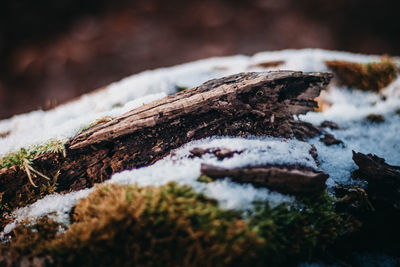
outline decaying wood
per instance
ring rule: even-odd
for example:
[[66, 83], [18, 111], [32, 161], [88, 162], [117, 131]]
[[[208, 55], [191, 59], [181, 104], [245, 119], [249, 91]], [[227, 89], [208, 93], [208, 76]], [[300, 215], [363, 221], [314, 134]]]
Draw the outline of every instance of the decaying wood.
[[206, 164], [201, 164], [201, 173], [213, 179], [223, 179], [227, 177], [231, 178], [235, 182], [244, 184], [246, 183], [250, 183], [257, 187], [265, 187], [271, 190], [291, 194], [302, 194], [322, 192], [326, 187], [326, 179], [330, 176], [322, 172], [314, 170], [303, 166], [256, 166], [240, 168], [228, 169]]
[[[139, 107], [110, 121], [100, 123], [71, 139], [66, 145], [66, 155], [46, 153], [34, 161], [33, 168], [52, 178], [59, 171], [57, 191], [67, 191], [85, 188], [109, 178], [113, 173], [128, 169], [137, 168], [151, 164], [168, 154], [172, 150], [190, 141], [216, 135], [242, 136], [253, 135], [268, 135], [304, 139], [320, 133], [319, 129], [310, 124], [294, 119], [294, 115], [303, 114], [315, 108], [317, 104], [314, 100], [327, 85], [332, 77], [329, 73], [308, 73], [285, 71], [286, 72], [242, 73], [209, 81], [198, 87], [186, 90]], [[26, 193], [27, 177], [19, 169], [2, 171], [0, 177], [0, 191], [4, 192], [3, 199], [9, 202]], [[35, 179], [35, 184], [41, 184], [41, 180]]]
[[393, 208], [400, 212], [400, 166], [392, 166], [386, 163], [384, 159], [372, 154], [367, 154], [357, 153], [353, 151], [353, 159], [359, 168], [353, 173], [353, 177], [366, 180], [368, 184], [366, 191], [372, 203], [376, 206], [385, 208], [388, 207]]

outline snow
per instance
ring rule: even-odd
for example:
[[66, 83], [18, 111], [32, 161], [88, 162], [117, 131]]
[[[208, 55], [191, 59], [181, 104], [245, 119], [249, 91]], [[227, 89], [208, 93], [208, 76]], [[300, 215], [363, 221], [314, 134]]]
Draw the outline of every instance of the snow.
[[[395, 111], [400, 108], [400, 78], [379, 93], [365, 92], [344, 88], [333, 84], [320, 96], [332, 105], [329, 109], [321, 113], [310, 112], [299, 119], [318, 124], [325, 120], [337, 122], [342, 129], [336, 130], [325, 129], [346, 144], [327, 146], [319, 141], [319, 137], [310, 140], [306, 143], [295, 140], [269, 137], [255, 138], [214, 137], [192, 142], [176, 150], [169, 156], [151, 166], [115, 174], [107, 183], [150, 185], [162, 185], [170, 181], [192, 186], [196, 191], [217, 199], [223, 208], [248, 210], [254, 200], [266, 200], [273, 206], [283, 202], [292, 202], [294, 198], [264, 189], [255, 188], [251, 185], [242, 185], [236, 184], [227, 179], [205, 184], [196, 180], [200, 174], [200, 164], [206, 163], [228, 168], [265, 164], [300, 164], [314, 168], [319, 168], [331, 176], [327, 183], [330, 188], [337, 182], [347, 184], [356, 183], [349, 176], [356, 167], [351, 158], [353, 150], [364, 153], [373, 153], [386, 159], [389, 164], [400, 165], [400, 115], [396, 115]], [[332, 60], [342, 60], [360, 62], [380, 61], [380, 57], [316, 49], [302, 49], [258, 53], [253, 56], [237, 56], [207, 59], [172, 67], [143, 72], [124, 79], [94, 93], [85, 95], [78, 99], [49, 111], [36, 111], [16, 116], [0, 122], [0, 133], [10, 131], [10, 135], [0, 140], [0, 156], [23, 147], [44, 142], [50, 138], [63, 139], [70, 138], [90, 123], [104, 116], [117, 116], [131, 109], [176, 92], [178, 87], [194, 87], [210, 79], [245, 71], [266, 71], [254, 65], [263, 62], [283, 60], [285, 64], [269, 69], [286, 69], [308, 71], [328, 71], [323, 61]], [[55, 219], [68, 225], [68, 212], [78, 199], [86, 196], [91, 190], [84, 190], [63, 195], [55, 194], [44, 198], [29, 206], [14, 211], [13, 217], [20, 221], [26, 218], [33, 219], [52, 213]], [[200, 158], [188, 158], [189, 152], [193, 147], [210, 148], [226, 148], [245, 151], [220, 161], [212, 154], [205, 155]], [[384, 123], [377, 124], [365, 121], [365, 117], [371, 113], [382, 114], [386, 119]], [[321, 165], [317, 166], [309, 154], [310, 144], [314, 144], [317, 148]], [[7, 226], [4, 232], [9, 231], [15, 227], [15, 222]], [[400, 60], [396, 58], [398, 65]]]
[[[329, 186], [333, 186], [336, 182], [344, 184], [352, 184], [357, 183], [349, 177], [357, 167], [352, 159], [352, 150], [366, 154], [370, 153], [375, 154], [385, 159], [388, 164], [395, 165], [400, 165], [400, 116], [395, 112], [400, 109], [400, 79], [399, 77], [386, 88], [382, 90], [380, 94], [332, 86], [321, 96], [324, 100], [329, 102], [333, 105], [329, 109], [321, 113], [311, 112], [305, 115], [301, 115], [300, 119], [317, 125], [326, 120], [335, 122], [342, 128], [338, 130], [333, 130], [327, 129], [327, 132], [331, 133], [338, 139], [343, 141], [345, 145], [337, 145], [329, 147], [319, 141], [319, 137], [311, 140], [310, 143], [314, 144], [317, 149], [321, 163], [320, 168], [331, 176], [327, 182]], [[380, 114], [385, 118], [385, 122], [381, 123], [373, 123], [366, 120], [366, 117], [370, 114]]]
[[319, 49], [305, 49], [299, 50], [291, 49], [289, 50], [267, 52], [256, 53], [251, 59], [251, 65], [256, 65], [259, 63], [273, 61], [286, 61], [283, 65], [277, 66], [281, 69], [294, 70], [298, 70], [310, 72], [321, 71], [329, 71], [323, 62], [327, 61], [340, 60], [364, 63], [380, 61], [381, 56], [373, 55], [367, 55], [345, 52], [331, 51]]
[[[152, 166], [122, 172], [114, 175], [107, 183], [131, 184], [138, 184], [142, 186], [155, 185], [163, 185], [170, 181], [174, 181], [182, 185], [190, 185], [195, 191], [203, 193], [212, 198], [217, 199], [223, 208], [244, 210], [250, 207], [252, 202], [258, 200], [268, 201], [272, 207], [284, 202], [292, 202], [294, 198], [264, 189], [255, 188], [251, 185], [239, 185], [228, 180], [218, 181], [206, 184], [196, 181], [200, 174], [200, 167], [202, 163], [214, 165], [227, 168], [232, 168], [261, 165], [290, 165], [299, 164], [317, 169], [315, 161], [309, 153], [311, 146], [305, 142], [289, 139], [290, 140], [269, 137], [259, 138], [254, 137], [247, 139], [236, 137], [214, 137], [191, 142], [179, 149], [173, 152], [171, 156], [157, 162]], [[231, 158], [226, 158], [220, 161], [212, 154], [206, 154], [199, 158], [189, 158], [189, 151], [195, 147], [204, 148], [228, 148], [232, 150], [243, 151]]]
[[314, 144], [317, 149], [321, 165], [319, 166], [322, 170], [330, 175], [330, 177], [327, 182], [329, 186], [334, 186], [334, 181], [343, 184], [351, 184], [358, 183], [351, 179], [351, 173], [358, 168], [352, 160], [352, 150], [366, 154], [370, 153], [375, 154], [385, 159], [388, 164], [395, 165], [400, 165], [400, 115], [386, 116], [386, 121], [382, 123], [371, 123], [364, 120], [353, 122], [341, 123], [340, 126], [344, 129], [334, 130], [327, 130], [337, 138], [343, 141], [345, 145], [341, 145], [327, 146], [318, 140], [320, 138], [315, 138], [309, 141]]

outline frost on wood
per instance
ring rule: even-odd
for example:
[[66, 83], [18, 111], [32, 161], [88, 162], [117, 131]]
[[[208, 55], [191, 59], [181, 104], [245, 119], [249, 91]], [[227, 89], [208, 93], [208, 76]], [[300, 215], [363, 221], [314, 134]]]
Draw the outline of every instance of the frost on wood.
[[[149, 165], [168, 154], [172, 150], [190, 141], [210, 136], [221, 135], [246, 136], [250, 134], [257, 135], [267, 135], [289, 137], [293, 136], [302, 139], [318, 134], [319, 130], [311, 124], [293, 119], [293, 115], [304, 114], [317, 106], [314, 99], [329, 82], [332, 75], [325, 73], [307, 73], [286, 71], [288, 72], [243, 73], [207, 82], [198, 87], [185, 90], [172, 96], [166, 97], [128, 112], [108, 122], [100, 123], [76, 136], [66, 143], [66, 158], [59, 154], [46, 153], [34, 161], [34, 168], [50, 177], [60, 171], [58, 178], [58, 190], [76, 190], [92, 186], [96, 182], [100, 182], [110, 178], [113, 173]], [[26, 183], [23, 172], [11, 168], [0, 177], [0, 187], [5, 193], [4, 198], [11, 201]]]

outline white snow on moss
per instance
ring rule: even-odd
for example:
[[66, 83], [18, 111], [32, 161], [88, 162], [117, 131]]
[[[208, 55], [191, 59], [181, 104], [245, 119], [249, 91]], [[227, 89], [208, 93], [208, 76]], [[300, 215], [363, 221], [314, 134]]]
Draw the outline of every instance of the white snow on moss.
[[331, 106], [325, 111], [321, 113], [311, 112], [305, 115], [300, 115], [300, 119], [316, 124], [318, 124], [326, 119], [340, 123], [347, 122], [353, 122], [362, 120], [370, 114], [378, 114], [392, 116], [400, 107], [400, 78], [398, 78], [387, 87], [382, 90], [379, 94], [372, 92], [367, 92], [359, 90], [354, 90], [344, 87], [330, 86], [328, 91], [322, 92], [321, 97], [324, 101], [328, 102]]
[[55, 221], [68, 226], [70, 222], [69, 214], [72, 208], [77, 202], [81, 198], [85, 197], [95, 189], [91, 188], [65, 194], [60, 194], [56, 193], [51, 195], [48, 195], [32, 204], [22, 208], [15, 210], [12, 215], [13, 221], [5, 226], [2, 232], [0, 232], [0, 241], [3, 240], [4, 236], [14, 230], [18, 223], [24, 220], [34, 221], [46, 215]]
[[250, 60], [250, 66], [255, 66], [258, 64], [265, 62], [280, 61], [284, 61], [284, 64], [270, 68], [273, 69], [298, 70], [310, 72], [323, 71], [329, 71], [325, 64], [325, 61], [341, 60], [362, 63], [375, 62], [380, 61], [381, 56], [375, 55], [368, 55], [351, 53], [347, 52], [331, 51], [319, 49], [303, 49], [299, 50], [291, 49], [290, 50], [286, 50], [267, 52], [256, 53]]

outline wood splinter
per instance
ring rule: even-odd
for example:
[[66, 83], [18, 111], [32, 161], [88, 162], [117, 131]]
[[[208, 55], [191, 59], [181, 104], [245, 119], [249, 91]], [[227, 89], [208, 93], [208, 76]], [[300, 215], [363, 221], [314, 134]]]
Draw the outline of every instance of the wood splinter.
[[201, 164], [201, 173], [209, 177], [213, 180], [222, 179], [229, 177], [233, 182], [242, 183], [240, 184], [249, 183], [257, 187], [265, 187], [271, 190], [291, 194], [302, 194], [322, 192], [326, 187], [326, 179], [330, 176], [320, 171], [316, 171], [310, 168], [299, 166], [256, 166], [240, 168], [228, 169], [206, 164]]

